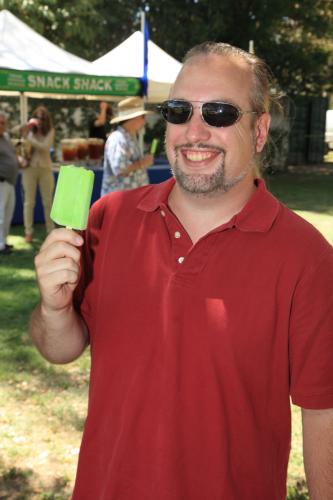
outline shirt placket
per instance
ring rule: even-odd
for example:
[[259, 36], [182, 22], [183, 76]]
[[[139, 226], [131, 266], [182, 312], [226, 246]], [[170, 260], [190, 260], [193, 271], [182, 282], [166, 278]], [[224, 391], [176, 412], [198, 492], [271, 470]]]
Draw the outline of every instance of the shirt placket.
[[168, 232], [171, 246], [170, 250], [171, 254], [173, 278], [173, 283], [183, 286], [192, 286], [194, 282], [198, 277], [203, 269], [206, 265], [212, 249], [220, 231], [213, 232], [205, 236], [194, 245], [186, 231], [178, 220], [166, 206], [161, 206], [160, 213], [165, 222]]
[[166, 206], [162, 206], [160, 212], [161, 216], [164, 220], [169, 234], [171, 245], [171, 250], [172, 266], [175, 271], [181, 270], [181, 266], [183, 266], [185, 262], [186, 258], [192, 247], [192, 242], [185, 230], [177, 219], [170, 211]]

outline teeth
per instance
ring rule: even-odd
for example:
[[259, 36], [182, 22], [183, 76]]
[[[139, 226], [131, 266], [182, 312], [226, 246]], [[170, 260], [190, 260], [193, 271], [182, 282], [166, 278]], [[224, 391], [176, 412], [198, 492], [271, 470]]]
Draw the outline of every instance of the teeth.
[[213, 153], [209, 152], [201, 152], [197, 151], [199, 152], [186, 152], [185, 154], [187, 159], [191, 161], [198, 162], [203, 161], [211, 157]]

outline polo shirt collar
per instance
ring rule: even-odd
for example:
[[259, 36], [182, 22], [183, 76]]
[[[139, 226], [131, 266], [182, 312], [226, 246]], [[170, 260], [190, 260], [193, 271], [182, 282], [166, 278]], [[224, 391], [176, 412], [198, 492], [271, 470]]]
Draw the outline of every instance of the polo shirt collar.
[[231, 219], [228, 224], [232, 225], [245, 232], [267, 232], [272, 226], [277, 216], [280, 209], [280, 203], [267, 189], [263, 179], [255, 179], [255, 183], [257, 187], [256, 191], [254, 193], [242, 210]]
[[[235, 227], [240, 230], [246, 232], [267, 232], [273, 224], [277, 216], [280, 209], [280, 203], [267, 189], [263, 179], [255, 179], [256, 190], [247, 203], [240, 212], [231, 218], [230, 221], [214, 230], [225, 229]], [[155, 184], [140, 201], [137, 207], [142, 210], [148, 212], [153, 212], [163, 205], [167, 205], [169, 195], [171, 190], [175, 183], [174, 177], [166, 181], [159, 184]]]

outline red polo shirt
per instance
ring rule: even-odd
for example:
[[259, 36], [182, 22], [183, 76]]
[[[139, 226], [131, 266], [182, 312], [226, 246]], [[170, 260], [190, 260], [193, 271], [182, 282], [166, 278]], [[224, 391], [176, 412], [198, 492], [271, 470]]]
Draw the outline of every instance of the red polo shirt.
[[86, 238], [82, 280], [77, 294], [82, 314], [90, 331], [92, 364], [88, 415], [80, 454], [74, 500], [285, 500], [287, 464], [290, 446], [290, 395], [295, 403], [306, 408], [333, 408], [333, 249], [313, 227], [278, 202], [259, 180], [257, 190], [243, 210], [228, 222], [212, 231], [193, 245], [185, 230], [166, 205], [174, 180], [163, 183], [111, 194], [100, 199], [92, 208]]

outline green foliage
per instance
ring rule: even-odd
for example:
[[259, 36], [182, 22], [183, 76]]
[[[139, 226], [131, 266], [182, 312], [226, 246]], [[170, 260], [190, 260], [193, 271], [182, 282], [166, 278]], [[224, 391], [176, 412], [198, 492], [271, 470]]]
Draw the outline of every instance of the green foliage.
[[309, 500], [309, 495], [306, 484], [305, 480], [299, 480], [301, 481], [297, 481], [296, 485], [288, 488], [288, 493], [287, 500]]
[[272, 1], [254, 0], [225, 0], [221, 2], [217, 0], [185, 0], [177, 3], [173, 0], [150, 0], [149, 5], [149, 12], [148, 16], [153, 40], [178, 59], [182, 59], [187, 50], [198, 43], [208, 40], [227, 42], [248, 50], [250, 40], [254, 41], [255, 52], [269, 63], [281, 87], [289, 93], [320, 94], [324, 90], [333, 91], [333, 59], [332, 55], [333, 13], [331, 0], [308, 0], [304, 1], [276, 0]]
[[140, 10], [141, 4], [140, 0], [96, 0], [96, 7], [99, 13], [100, 19], [96, 33], [94, 44], [94, 51], [93, 60], [106, 53], [115, 47], [123, 41], [135, 31], [140, 29]]
[[134, 31], [140, 29], [140, 9], [146, 10], [152, 40], [177, 59], [181, 60], [188, 49], [198, 43], [208, 40], [229, 42], [247, 50], [249, 46], [249, 40], [253, 40], [256, 53], [269, 63], [282, 88], [289, 93], [306, 94], [320, 94], [324, 91], [333, 92], [333, 12], [331, 0], [223, 0], [120, 0], [32, 0], [0, 0], [0, 7], [7, 9], [44, 36], [65, 49], [89, 60], [93, 60], [106, 53], [128, 37]]
[[[63, 500], [70, 497], [66, 493], [66, 489], [69, 481], [65, 478], [56, 479], [50, 491], [38, 494], [33, 485], [34, 477], [34, 471], [30, 469], [23, 469], [16, 467], [12, 467], [0, 474], [0, 494], [2, 499], [7, 498], [7, 499], [24, 500], [31, 498], [38, 498], [41, 500]], [[2, 496], [3, 493], [7, 496]]]
[[8, 10], [40, 34], [59, 46], [84, 58], [95, 58], [95, 41], [98, 31], [96, 28], [100, 21], [100, 16], [97, 9], [97, 0], [62, 0], [61, 2], [57, 0], [0, 0], [0, 6]]

